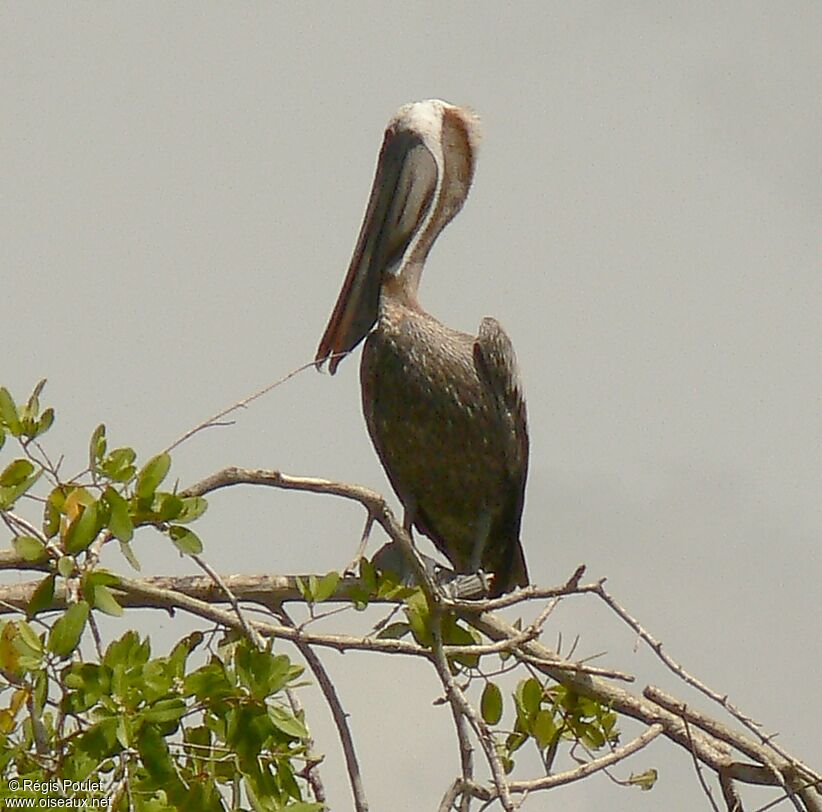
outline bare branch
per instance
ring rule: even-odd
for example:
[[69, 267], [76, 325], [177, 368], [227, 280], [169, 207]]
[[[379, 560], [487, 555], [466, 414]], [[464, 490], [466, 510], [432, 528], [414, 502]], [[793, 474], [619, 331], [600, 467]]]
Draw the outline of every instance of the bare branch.
[[646, 642], [664, 664], [674, 673], [687, 683], [720, 705], [751, 732], [759, 738], [761, 742], [772, 750], [799, 773], [815, 782], [822, 783], [822, 776], [792, 757], [772, 741], [773, 737], [764, 735], [761, 731], [761, 724], [750, 718], [728, 700], [727, 695], [722, 695], [712, 689], [688, 672], [662, 649], [662, 643], [647, 632], [636, 619], [632, 616], [604, 589], [603, 582], [599, 582], [599, 588], [593, 591]]

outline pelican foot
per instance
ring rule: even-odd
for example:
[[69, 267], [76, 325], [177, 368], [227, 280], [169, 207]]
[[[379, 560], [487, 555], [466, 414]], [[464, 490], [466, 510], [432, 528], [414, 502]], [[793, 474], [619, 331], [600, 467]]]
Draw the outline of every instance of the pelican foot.
[[[487, 596], [490, 590], [493, 575], [480, 570], [473, 573], [458, 573], [439, 564], [436, 560], [420, 553], [428, 574], [434, 582], [443, 592], [447, 598], [454, 600], [479, 599]], [[382, 547], [373, 557], [372, 562], [378, 570], [393, 572], [404, 586], [413, 587], [417, 585], [417, 579], [402, 550], [397, 544], [390, 542]]]
[[447, 596], [453, 600], [465, 600], [480, 599], [486, 597], [490, 591], [493, 574], [487, 574], [483, 570], [479, 570], [474, 573], [457, 573], [441, 567], [436, 579], [438, 584]]

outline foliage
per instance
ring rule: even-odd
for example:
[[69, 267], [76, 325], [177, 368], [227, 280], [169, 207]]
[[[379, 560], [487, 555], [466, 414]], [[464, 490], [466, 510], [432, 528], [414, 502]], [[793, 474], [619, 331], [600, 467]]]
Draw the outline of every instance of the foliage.
[[[0, 797], [7, 797], [9, 780], [28, 781], [32, 797], [42, 798], [51, 781], [92, 782], [75, 797], [110, 797], [116, 809], [159, 810], [239, 808], [244, 801], [257, 810], [317, 811], [322, 805], [304, 801], [307, 732], [302, 711], [295, 712], [286, 700], [286, 690], [296, 686], [303, 669], [284, 655], [229, 635], [208, 641], [200, 631], [179, 641], [168, 656], [152, 656], [150, 640], [131, 631], [89, 656], [87, 642], [95, 611], [119, 617], [123, 612], [116, 595], [117, 576], [98, 566], [99, 547], [116, 540], [130, 566], [140, 568], [131, 544], [138, 529], [148, 526], [165, 534], [182, 553], [195, 554], [203, 550], [199, 537], [187, 526], [205, 512], [207, 501], [161, 488], [170, 471], [170, 455], [161, 453], [138, 466], [136, 452], [128, 446], [110, 449], [103, 424], [92, 433], [87, 469], [65, 480], [38, 442], [54, 421], [54, 409], [40, 410], [41, 381], [25, 404], [19, 406], [5, 388], [0, 388], [0, 447], [12, 436], [24, 455], [9, 462], [0, 474], [0, 516], [13, 534], [12, 545], [22, 559], [47, 571], [27, 606], [27, 619], [0, 621], [0, 698], [0, 772], [5, 778]], [[24, 498], [33, 498], [36, 483], [48, 482], [40, 528], [23, 518], [14, 508]], [[72, 598], [64, 612], [44, 619], [61, 584]]]

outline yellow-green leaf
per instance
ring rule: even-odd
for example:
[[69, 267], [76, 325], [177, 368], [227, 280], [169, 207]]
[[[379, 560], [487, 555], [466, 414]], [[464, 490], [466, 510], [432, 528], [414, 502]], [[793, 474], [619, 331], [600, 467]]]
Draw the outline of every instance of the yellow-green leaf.
[[13, 461], [6, 467], [0, 475], [0, 486], [13, 486], [18, 485], [31, 475], [34, 470], [34, 465], [28, 460], [20, 458]]
[[149, 498], [154, 494], [157, 488], [167, 475], [171, 463], [171, 459], [168, 453], [164, 452], [154, 457], [142, 468], [137, 477], [136, 492], [138, 497], [142, 499]]
[[53, 653], [61, 657], [66, 657], [78, 646], [89, 615], [89, 604], [85, 601], [81, 601], [70, 606], [64, 615], [57, 620], [50, 631], [48, 639], [48, 649]]
[[93, 604], [95, 608], [109, 615], [117, 617], [122, 616], [123, 609], [116, 599], [111, 589], [107, 585], [97, 584], [93, 590]]
[[543, 749], [553, 742], [557, 730], [553, 715], [549, 709], [541, 709], [537, 713], [533, 723], [533, 735], [540, 749]]
[[94, 540], [100, 530], [98, 504], [95, 502], [84, 507], [71, 523], [68, 528], [65, 539], [65, 550], [70, 553], [75, 553], [85, 550]]
[[340, 579], [340, 574], [335, 571], [331, 571], [318, 580], [314, 594], [314, 600], [317, 602], [322, 602], [331, 596], [334, 592]]
[[134, 532], [134, 526], [129, 511], [128, 501], [110, 486], [106, 488], [104, 497], [110, 509], [110, 513], [108, 521], [108, 528], [117, 539], [122, 542], [128, 542], [132, 539]]
[[175, 545], [182, 553], [190, 555], [196, 555], [202, 552], [203, 548], [202, 542], [196, 534], [187, 528], [180, 526], [174, 525], [169, 528], [169, 535]]
[[39, 560], [45, 556], [45, 544], [37, 538], [30, 536], [18, 536], [13, 539], [13, 545], [16, 552], [24, 559], [29, 562], [34, 562]]
[[658, 773], [656, 769], [651, 768], [639, 774], [631, 774], [627, 781], [628, 784], [640, 787], [644, 792], [652, 789], [658, 778]]

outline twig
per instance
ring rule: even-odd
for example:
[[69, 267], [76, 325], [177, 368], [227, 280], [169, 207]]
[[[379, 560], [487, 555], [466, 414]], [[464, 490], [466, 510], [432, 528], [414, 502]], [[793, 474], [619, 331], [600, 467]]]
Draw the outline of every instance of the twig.
[[261, 389], [226, 408], [187, 431], [179, 437], [166, 448], [164, 452], [169, 453], [198, 432], [208, 428], [223, 425], [219, 421], [231, 413], [247, 406], [254, 401], [278, 387], [305, 370], [315, 366], [315, 362], [311, 361], [298, 367], [279, 379], [267, 385]]
[[[564, 772], [527, 781], [511, 781], [507, 784], [513, 794], [529, 793], [539, 790], [544, 790], [578, 781], [625, 759], [646, 746], [664, 731], [663, 724], [656, 723], [647, 728], [643, 733], [628, 743], [601, 757]], [[494, 798], [494, 788], [488, 788], [477, 785], [473, 785], [470, 790], [473, 795], [483, 800], [488, 800]]]
[[687, 718], [683, 716], [683, 721], [685, 726], [685, 730], [691, 747], [691, 753], [692, 759], [698, 780], [714, 812], [720, 812], [719, 808], [714, 800], [712, 793], [704, 778], [702, 771], [702, 767], [693, 747], [693, 741], [689, 724]]
[[[339, 733], [355, 805], [356, 812], [367, 812], [368, 806], [353, 740], [346, 716], [334, 685], [316, 653], [312, 649], [301, 637], [299, 631], [293, 641], [305, 659], [315, 676], [329, 706]], [[294, 622], [284, 609], [280, 608], [278, 613], [284, 624], [297, 632]]]
[[265, 650], [266, 646], [258, 632], [251, 627], [242, 611], [237, 599], [222, 577], [200, 556], [195, 554], [190, 556], [200, 568], [203, 569], [212, 580], [223, 592], [234, 610], [246, 636], [255, 647], [261, 650]]

